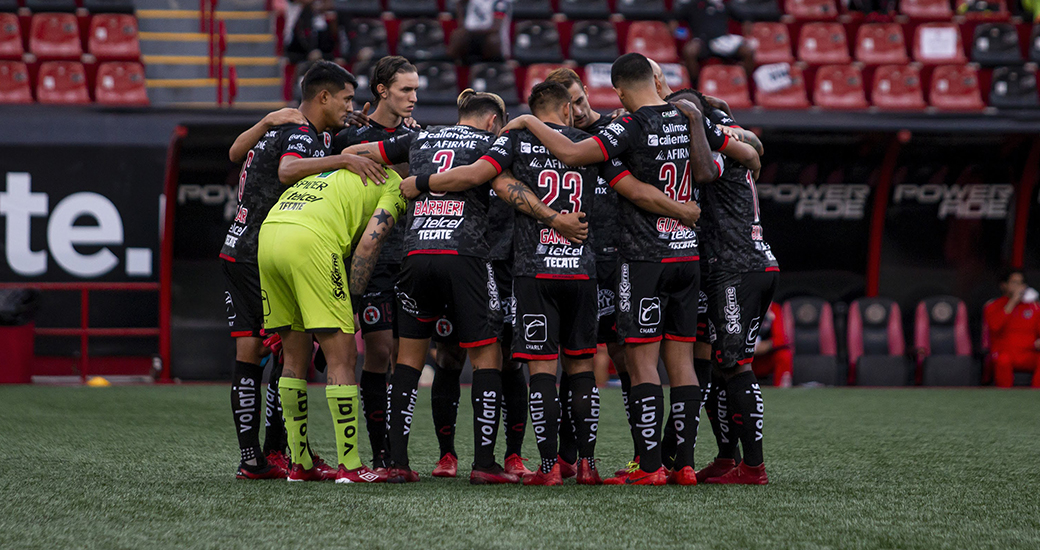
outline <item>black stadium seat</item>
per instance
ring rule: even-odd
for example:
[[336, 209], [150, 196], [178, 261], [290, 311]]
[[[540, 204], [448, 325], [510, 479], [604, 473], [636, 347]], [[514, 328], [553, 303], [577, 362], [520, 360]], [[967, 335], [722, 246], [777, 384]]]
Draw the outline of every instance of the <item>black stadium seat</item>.
[[797, 385], [809, 383], [816, 383], [834, 386], [845, 384], [845, 370], [840, 365], [837, 355], [837, 343], [832, 308], [825, 300], [814, 297], [801, 297], [788, 300], [783, 307], [783, 319], [793, 350], [792, 384]]
[[452, 62], [423, 62], [416, 65], [419, 78], [420, 91], [418, 95], [420, 102], [445, 105], [455, 105], [459, 93], [456, 69]]
[[100, 13], [118, 13], [133, 14], [135, 10], [133, 0], [84, 0], [82, 4], [84, 8], [88, 10], [91, 14]]
[[554, 13], [550, 0], [525, 0], [514, 4], [513, 9], [513, 19], [547, 19], [552, 17]]
[[569, 57], [581, 65], [592, 63], [611, 63], [619, 56], [618, 49], [618, 38], [614, 25], [608, 22], [600, 21], [585, 21], [574, 24], [569, 52]]
[[977, 369], [972, 354], [971, 340], [969, 329], [967, 309], [963, 301], [953, 296], [935, 296], [918, 302], [915, 314], [915, 346], [922, 375], [923, 384], [927, 386], [966, 386], [978, 384]]
[[19, 5], [18, 0], [0, 0], [0, 13], [14, 13], [18, 11]]
[[414, 17], [437, 17], [439, 10], [437, 0], [389, 0], [387, 9], [399, 18]]
[[1019, 46], [1018, 34], [1014, 26], [1008, 23], [988, 23], [979, 25], [975, 28], [971, 60], [986, 66], [1018, 64], [1022, 62], [1022, 58]]
[[560, 63], [564, 60], [558, 32], [555, 23], [548, 21], [523, 21], [516, 24], [513, 42], [513, 58], [524, 65], [539, 63]]
[[363, 107], [364, 103], [373, 101], [374, 97], [370, 90], [370, 80], [373, 68], [379, 58], [375, 57], [354, 64], [351, 72], [354, 74], [358, 82], [354, 100], [355, 108], [359, 109]]
[[628, 20], [667, 20], [671, 18], [671, 15], [666, 8], [664, 0], [617, 0], [616, 5], [616, 11]]
[[340, 14], [350, 17], [379, 17], [383, 11], [383, 4], [382, 0], [335, 0], [335, 10]]
[[900, 308], [893, 300], [885, 298], [861, 298], [852, 303], [849, 310], [847, 331], [849, 336], [847, 341], [850, 370], [850, 380], [861, 386], [904, 386], [911, 382], [912, 367], [905, 353], [905, 345]]
[[779, 21], [782, 14], [780, 8], [778, 0], [731, 0], [726, 3], [726, 9], [731, 18], [740, 21]]
[[558, 4], [559, 10], [570, 19], [607, 19], [612, 13], [608, 4], [607, 0], [559, 0]]
[[1002, 67], [995, 69], [992, 75], [991, 93], [989, 97], [991, 106], [1001, 108], [1035, 108], [1040, 107], [1040, 98], [1038, 94], [1036, 69], [1027, 67]]
[[472, 66], [470, 73], [470, 85], [475, 91], [495, 93], [499, 95], [507, 105], [515, 106], [520, 104], [514, 70], [505, 63], [480, 63]]
[[448, 60], [447, 49], [443, 28], [438, 21], [431, 19], [417, 19], [403, 22], [400, 27], [397, 45], [397, 54], [415, 62], [421, 61]]
[[26, 0], [26, 7], [34, 13], [72, 13], [76, 11], [77, 5], [75, 0]]
[[378, 19], [353, 19], [350, 24], [348, 33], [350, 44], [350, 59], [354, 60], [360, 57], [378, 59], [389, 54], [387, 31], [382, 21]]

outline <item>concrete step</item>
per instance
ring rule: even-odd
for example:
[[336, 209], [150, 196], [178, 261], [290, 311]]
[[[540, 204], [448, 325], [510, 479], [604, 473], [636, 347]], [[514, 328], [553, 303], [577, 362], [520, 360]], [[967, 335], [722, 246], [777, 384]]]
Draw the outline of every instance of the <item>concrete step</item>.
[[[138, 18], [139, 32], [166, 32], [197, 33], [199, 29], [199, 22], [197, 17], [191, 18], [178, 18], [158, 17]], [[272, 24], [265, 13], [260, 12], [265, 17], [256, 19], [223, 19], [228, 33], [232, 35], [237, 34], [268, 34], [273, 37]]]
[[[145, 65], [146, 79], [176, 79], [209, 78], [209, 68], [207, 63], [198, 65], [190, 64], [169, 64], [155, 63]], [[282, 78], [282, 68], [276, 65], [235, 65], [238, 78]]]
[[[199, 10], [199, 3], [197, 0], [135, 0], [134, 4], [137, 11], [146, 10]], [[266, 0], [219, 0], [217, 7], [217, 11], [264, 11], [266, 6]]]
[[[216, 98], [216, 83], [203, 86], [196, 86], [154, 87], [149, 85], [148, 91], [149, 99], [153, 105], [167, 105], [176, 104], [202, 106], [208, 105], [215, 106]], [[284, 105], [282, 98], [282, 88], [280, 84], [243, 86], [240, 82], [236, 102], [251, 103], [259, 102]]]
[[[141, 33], [140, 42], [142, 55], [178, 55], [209, 56], [210, 48], [207, 35], [196, 33]], [[274, 57], [275, 53], [274, 36], [269, 34], [249, 34], [245, 35], [232, 35], [228, 37], [226, 56]]]

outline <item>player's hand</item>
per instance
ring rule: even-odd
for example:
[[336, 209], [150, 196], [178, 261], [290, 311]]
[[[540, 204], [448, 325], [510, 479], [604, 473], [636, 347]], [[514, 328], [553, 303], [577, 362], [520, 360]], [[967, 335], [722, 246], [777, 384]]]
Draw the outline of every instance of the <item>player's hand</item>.
[[269, 127], [279, 126], [285, 124], [308, 124], [307, 120], [298, 109], [287, 107], [270, 113], [264, 117], [263, 122]]
[[386, 173], [382, 165], [371, 160], [357, 155], [341, 153], [344, 168], [360, 176], [364, 185], [367, 186], [369, 180], [373, 181], [376, 185], [382, 185], [386, 180]]
[[688, 100], [684, 99], [678, 99], [671, 102], [676, 108], [689, 118], [696, 120], [703, 116], [700, 110], [695, 104]]
[[737, 129], [727, 126], [717, 125], [722, 132], [729, 137], [736, 140], [743, 142], [747, 142], [744, 138], [744, 134]]
[[526, 114], [517, 117], [511, 120], [502, 130], [503, 133], [510, 130], [515, 130], [526, 129], [528, 124], [529, 120], [534, 119], [533, 115]]
[[585, 215], [584, 211], [571, 213], [559, 214], [552, 220], [552, 228], [570, 241], [575, 244], [580, 244], [588, 238], [588, 223], [584, 221]]
[[705, 95], [703, 97], [708, 105], [712, 108], [720, 110], [730, 115], [730, 108], [727, 102], [719, 98], [711, 96]]
[[695, 227], [701, 214], [701, 210], [698, 204], [694, 201], [691, 201], [683, 204], [685, 212], [683, 216], [680, 220], [682, 223], [688, 227]]
[[415, 200], [420, 194], [420, 193], [416, 185], [416, 176], [411, 176], [404, 179], [400, 184], [400, 191], [402, 196], [409, 200]]
[[403, 124], [407, 127], [417, 130], [421, 130], [421, 126], [413, 117], [405, 117], [403, 120]]
[[277, 333], [272, 335], [263, 341], [263, 346], [269, 348], [273, 354], [277, 355], [281, 351], [282, 343], [279, 335]]
[[371, 107], [370, 102], [366, 102], [362, 110], [358, 111], [354, 111], [347, 115], [346, 124], [348, 127], [349, 125], [360, 127], [368, 126], [371, 124], [369, 116], [369, 111]]
[[619, 108], [611, 112], [609, 116], [611, 120], [615, 119], [621, 116], [627, 115], [630, 113], [624, 108]]

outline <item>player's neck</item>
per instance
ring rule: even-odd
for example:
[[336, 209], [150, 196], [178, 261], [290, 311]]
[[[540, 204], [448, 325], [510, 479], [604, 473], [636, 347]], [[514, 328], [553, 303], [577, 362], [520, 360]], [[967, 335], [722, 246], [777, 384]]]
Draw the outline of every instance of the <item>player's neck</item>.
[[567, 124], [556, 115], [552, 114], [537, 114], [536, 117], [542, 122], [546, 124], [551, 124], [559, 126], [567, 126]]
[[652, 106], [663, 105], [667, 103], [657, 94], [656, 88], [652, 87], [646, 87], [641, 89], [628, 91], [625, 95], [629, 95], [630, 103], [636, 107], [633, 111], [646, 106]]
[[394, 114], [388, 105], [385, 101], [381, 101], [377, 106], [370, 118], [373, 121], [387, 128], [395, 128], [401, 124], [404, 118]]
[[602, 116], [600, 113], [592, 109], [589, 109], [589, 117], [590, 121], [588, 125], [589, 126], [595, 125]]
[[320, 106], [309, 102], [303, 102], [298, 109], [301, 113], [316, 130], [320, 135], [326, 128], [325, 122], [324, 122]]

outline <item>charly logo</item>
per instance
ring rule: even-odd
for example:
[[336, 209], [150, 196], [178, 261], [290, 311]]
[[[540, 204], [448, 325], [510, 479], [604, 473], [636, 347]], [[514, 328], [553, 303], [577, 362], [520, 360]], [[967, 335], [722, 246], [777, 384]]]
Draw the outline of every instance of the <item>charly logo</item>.
[[527, 314], [523, 316], [524, 335], [525, 339], [528, 343], [543, 343], [547, 341], [546, 317], [542, 314]]
[[618, 308], [622, 312], [629, 312], [631, 308], [631, 284], [629, 278], [629, 264], [625, 263], [622, 263], [621, 268], [621, 277], [618, 294], [619, 298]]
[[421, 316], [418, 306], [414, 299], [410, 297], [407, 293], [396, 287], [396, 293], [399, 306], [400, 305], [401, 309], [413, 316]]
[[363, 310], [363, 319], [365, 323], [371, 325], [376, 323], [380, 321], [381, 315], [379, 310], [376, 306], [370, 305]]
[[340, 269], [340, 263], [338, 254], [332, 252], [331, 256], [332, 266], [330, 273], [331, 281], [333, 288], [333, 294], [336, 299], [342, 301], [346, 300], [346, 294], [344, 291], [344, 287], [342, 275]]
[[761, 325], [761, 317], [756, 317], [750, 321], [745, 344], [748, 348], [753, 348], [756, 344]]
[[731, 286], [726, 288], [725, 292], [726, 298], [725, 316], [727, 321], [726, 330], [729, 334], [737, 334], [741, 332], [740, 315], [740, 307], [736, 297], [736, 288]]
[[443, 338], [447, 337], [451, 335], [453, 331], [453, 325], [449, 319], [445, 318], [441, 318], [436, 322], [435, 329], [438, 335]]
[[660, 299], [657, 297], [651, 297], [647, 298], [643, 298], [640, 303], [639, 318], [640, 325], [645, 326], [655, 326], [659, 324], [661, 320], [661, 310]]

